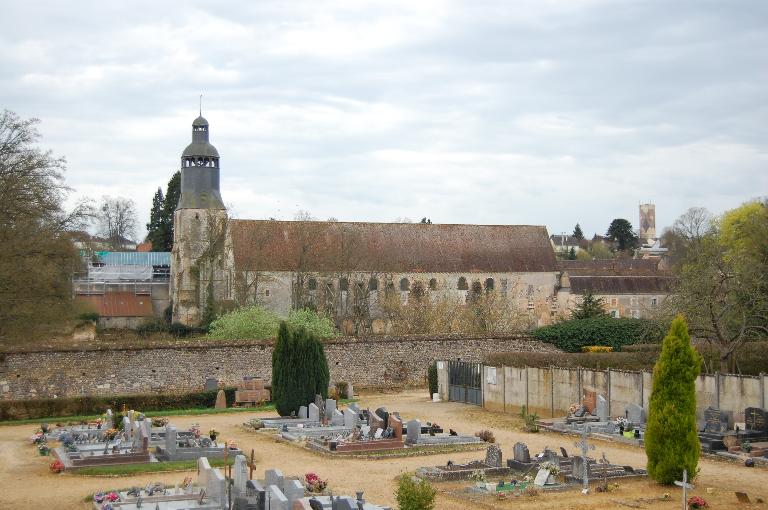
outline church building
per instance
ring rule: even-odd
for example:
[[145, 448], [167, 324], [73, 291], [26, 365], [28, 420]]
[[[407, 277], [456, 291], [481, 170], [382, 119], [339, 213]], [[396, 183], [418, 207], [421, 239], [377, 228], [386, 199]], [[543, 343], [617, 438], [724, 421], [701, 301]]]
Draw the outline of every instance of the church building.
[[208, 310], [258, 303], [285, 317], [293, 309], [308, 308], [326, 312], [345, 334], [356, 334], [363, 330], [379, 334], [387, 331], [387, 318], [381, 305], [385, 297], [395, 296], [405, 305], [413, 292], [435, 299], [450, 299], [464, 304], [471, 292], [498, 293], [498, 297], [530, 315], [531, 325], [549, 325], [570, 301], [561, 292], [561, 272], [545, 226], [250, 220], [229, 219], [219, 191], [220, 161], [218, 150], [210, 143], [209, 123], [200, 115], [192, 124], [192, 142], [181, 155], [181, 195], [174, 219], [171, 289], [174, 320], [191, 325], [199, 324]]

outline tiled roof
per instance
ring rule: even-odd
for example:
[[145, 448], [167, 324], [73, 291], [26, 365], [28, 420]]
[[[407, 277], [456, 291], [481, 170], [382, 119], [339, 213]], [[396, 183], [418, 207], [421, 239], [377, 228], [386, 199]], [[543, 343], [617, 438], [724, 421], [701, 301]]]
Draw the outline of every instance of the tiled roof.
[[148, 295], [135, 295], [134, 293], [118, 292], [109, 292], [99, 295], [80, 295], [76, 296], [76, 301], [87, 304], [102, 317], [151, 317], [153, 314], [151, 297]]
[[413, 223], [358, 223], [303, 221], [232, 220], [231, 225], [235, 267], [240, 270], [291, 271], [299, 270], [322, 272], [357, 271], [377, 271], [399, 273], [418, 272], [557, 272], [557, 265], [545, 226], [430, 224]]
[[581, 294], [587, 291], [597, 294], [666, 294], [670, 292], [675, 279], [670, 276], [569, 276], [571, 293], [576, 294]]
[[602, 259], [600, 260], [559, 260], [558, 265], [560, 269], [567, 272], [571, 277], [576, 276], [595, 276], [626, 275], [640, 276], [667, 275], [658, 269], [659, 259]]

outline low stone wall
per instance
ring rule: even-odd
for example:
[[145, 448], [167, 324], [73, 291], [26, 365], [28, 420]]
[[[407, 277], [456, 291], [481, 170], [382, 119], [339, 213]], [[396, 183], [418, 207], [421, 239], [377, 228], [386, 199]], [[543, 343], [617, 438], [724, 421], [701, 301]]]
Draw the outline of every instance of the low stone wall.
[[[202, 390], [206, 377], [214, 377], [228, 386], [234, 386], [245, 376], [257, 376], [271, 380], [272, 342], [232, 343], [221, 342], [195, 345], [143, 348], [10, 352], [0, 354], [0, 399], [23, 399], [91, 395], [194, 391]], [[549, 352], [557, 350], [550, 345], [524, 337], [494, 338], [372, 337], [367, 339], [343, 338], [326, 342], [325, 349], [332, 381], [350, 381], [355, 388], [372, 387], [383, 388], [425, 384], [427, 365], [434, 360], [457, 359], [479, 362], [489, 353], [504, 351]]]

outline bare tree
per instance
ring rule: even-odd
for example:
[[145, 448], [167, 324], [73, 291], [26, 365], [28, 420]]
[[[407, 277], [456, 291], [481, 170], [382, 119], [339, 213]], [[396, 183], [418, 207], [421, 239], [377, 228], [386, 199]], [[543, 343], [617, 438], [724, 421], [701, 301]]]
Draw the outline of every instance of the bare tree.
[[64, 183], [65, 160], [34, 146], [40, 137], [35, 125], [40, 121], [34, 119], [22, 120], [14, 113], [6, 110], [0, 114], [0, 339], [6, 339], [18, 332], [29, 337], [33, 328], [65, 318], [71, 304], [70, 276], [77, 263], [77, 256], [69, 232], [83, 227], [88, 214], [87, 203], [81, 203], [71, 212], [64, 210], [63, 203], [70, 190]]
[[133, 200], [120, 197], [113, 198], [109, 196], [104, 196], [98, 208], [97, 222], [99, 230], [99, 234], [107, 241], [111, 249], [116, 250], [124, 250], [136, 235], [137, 217], [135, 206]]

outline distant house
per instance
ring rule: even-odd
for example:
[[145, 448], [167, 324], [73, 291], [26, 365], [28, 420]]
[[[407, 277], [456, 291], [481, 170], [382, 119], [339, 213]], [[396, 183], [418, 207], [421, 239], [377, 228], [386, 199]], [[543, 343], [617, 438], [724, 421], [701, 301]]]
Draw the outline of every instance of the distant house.
[[170, 252], [122, 252], [94, 251], [88, 261], [86, 270], [75, 274], [73, 281], [75, 300], [85, 308], [100, 313], [100, 326], [107, 328], [134, 328], [152, 317], [161, 317], [170, 303], [169, 295], [170, 275]]
[[584, 249], [586, 242], [582, 239], [577, 238], [571, 235], [559, 234], [559, 235], [550, 235], [550, 242], [555, 252], [561, 255], [569, 253], [572, 248], [575, 254]]
[[675, 280], [672, 274], [660, 268], [658, 259], [608, 259], [604, 260], [563, 260], [558, 262], [561, 271], [560, 286], [557, 297], [559, 309], [564, 316], [577, 306], [585, 292], [590, 292], [604, 301], [607, 313], [614, 317], [630, 317], [639, 318], [648, 317], [653, 311], [670, 293]]

